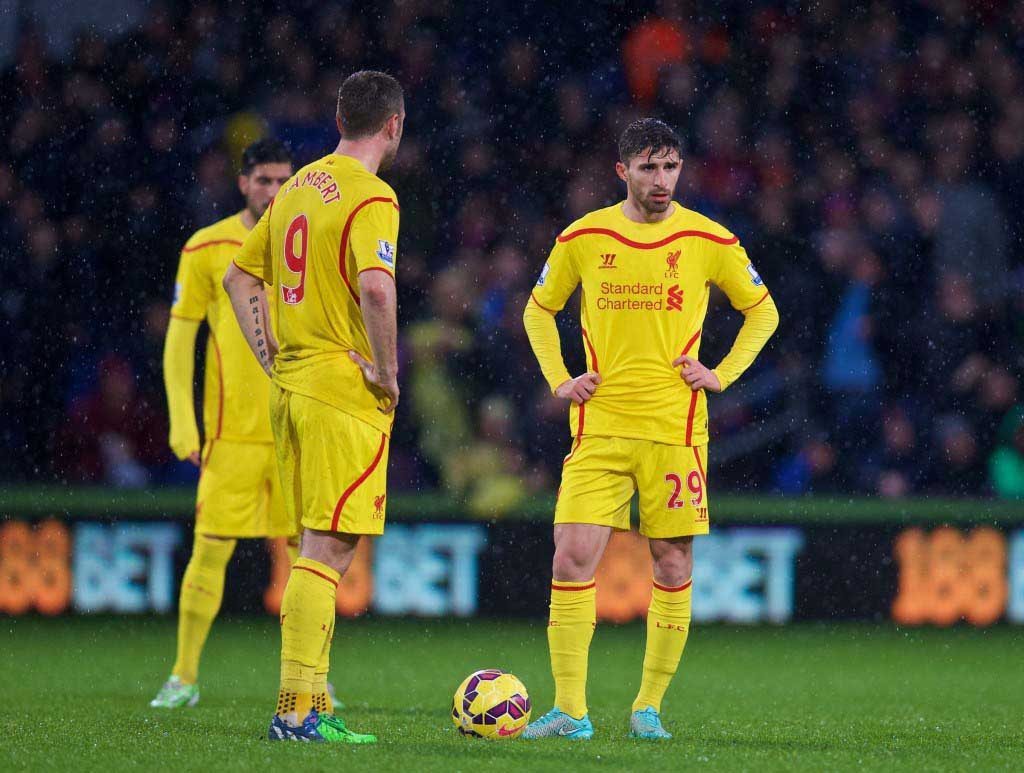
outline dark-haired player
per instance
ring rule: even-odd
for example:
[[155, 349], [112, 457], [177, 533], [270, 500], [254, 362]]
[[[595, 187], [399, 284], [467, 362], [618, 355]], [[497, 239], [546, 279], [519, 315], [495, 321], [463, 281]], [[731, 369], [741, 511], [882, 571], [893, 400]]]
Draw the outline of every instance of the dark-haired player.
[[[384, 530], [388, 443], [399, 392], [397, 383], [395, 270], [399, 215], [395, 191], [376, 175], [396, 157], [405, 118], [403, 91], [395, 79], [381, 72], [363, 71], [349, 76], [339, 88], [336, 122], [342, 138], [335, 151], [299, 170], [284, 186], [249, 236], [223, 279], [240, 327], [257, 359], [271, 376], [271, 419], [286, 504], [303, 525], [301, 552], [290, 574], [281, 605], [281, 678], [277, 709], [269, 727], [269, 739], [369, 744], [376, 737], [350, 732], [335, 714], [326, 690], [327, 666], [334, 629], [336, 592], [362, 535], [378, 535]], [[276, 327], [269, 327], [268, 306], [276, 311]]]
[[[268, 406], [270, 385], [239, 331], [229, 300], [219, 282], [246, 237], [294, 169], [288, 149], [275, 139], [263, 139], [249, 146], [244, 152], [237, 185], [245, 201], [245, 209], [194, 233], [182, 249], [164, 352], [164, 378], [169, 408], [171, 449], [178, 458], [202, 467], [197, 494], [194, 545], [180, 590], [177, 656], [170, 677], [149, 705], [163, 709], [194, 705], [199, 701], [198, 672], [201, 653], [222, 599], [226, 568], [239, 538], [280, 537], [296, 538], [297, 522], [289, 518], [280, 492]], [[201, 445], [193, 404], [193, 380], [195, 345], [199, 325], [205, 320], [209, 327], [203, 402], [205, 442]]]
[[[594, 736], [585, 697], [589, 646], [596, 622], [594, 574], [612, 531], [629, 529], [631, 498], [639, 490], [640, 530], [649, 540], [654, 572], [642, 682], [632, 709], [630, 735], [648, 739], [671, 738], [660, 722], [661, 701], [682, 657], [691, 618], [692, 538], [709, 530], [707, 479], [707, 392], [722, 392], [747, 369], [778, 325], [776, 307], [737, 238], [722, 226], [672, 201], [681, 166], [679, 137], [665, 124], [651, 118], [632, 123], [620, 138], [617, 174], [627, 185], [626, 201], [585, 215], [559, 235], [524, 311], [524, 323], [544, 376], [555, 395], [570, 401], [571, 450], [565, 460], [555, 515], [553, 572], [548, 639], [556, 689], [555, 708], [526, 728], [523, 738], [557, 736], [586, 740]], [[728, 355], [712, 370], [699, 361], [700, 341], [711, 285], [721, 288], [746, 319]], [[574, 378], [565, 370], [555, 318], [577, 286], [582, 286], [581, 318], [589, 371]]]

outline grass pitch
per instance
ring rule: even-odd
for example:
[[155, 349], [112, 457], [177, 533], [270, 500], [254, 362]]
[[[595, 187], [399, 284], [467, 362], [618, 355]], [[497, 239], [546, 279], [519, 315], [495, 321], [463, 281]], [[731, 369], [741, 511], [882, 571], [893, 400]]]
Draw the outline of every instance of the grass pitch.
[[597, 734], [592, 742], [487, 742], [461, 738], [448, 718], [451, 695], [465, 674], [482, 667], [500, 667], [521, 676], [531, 693], [536, 717], [549, 708], [553, 696], [543, 623], [338, 620], [331, 677], [348, 706], [343, 715], [354, 729], [378, 733], [382, 742], [370, 748], [266, 742], [264, 738], [276, 696], [278, 632], [273, 619], [218, 620], [204, 656], [199, 707], [171, 712], [147, 708], [173, 661], [175, 625], [171, 619], [5, 619], [1, 620], [3, 731], [0, 735], [0, 770], [211, 770], [296, 769], [334, 771], [350, 766], [368, 770], [434, 771], [545, 770], [909, 770], [1020, 769], [1024, 761], [1024, 631], [1010, 628], [902, 631], [886, 626], [849, 625], [772, 628], [694, 627], [681, 671], [663, 706], [667, 725], [676, 739], [659, 745], [626, 738], [629, 707], [639, 682], [643, 635], [641, 626], [599, 626], [591, 655], [590, 707]]

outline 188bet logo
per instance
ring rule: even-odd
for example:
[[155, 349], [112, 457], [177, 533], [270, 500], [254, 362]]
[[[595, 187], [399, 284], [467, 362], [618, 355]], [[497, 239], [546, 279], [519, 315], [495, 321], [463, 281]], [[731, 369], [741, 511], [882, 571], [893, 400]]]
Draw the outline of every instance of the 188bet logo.
[[463, 735], [491, 740], [509, 739], [517, 737], [528, 724], [531, 710], [531, 703], [525, 687], [516, 676], [495, 669], [484, 669], [473, 673], [465, 679], [456, 691], [453, 699], [452, 714], [453, 722]]

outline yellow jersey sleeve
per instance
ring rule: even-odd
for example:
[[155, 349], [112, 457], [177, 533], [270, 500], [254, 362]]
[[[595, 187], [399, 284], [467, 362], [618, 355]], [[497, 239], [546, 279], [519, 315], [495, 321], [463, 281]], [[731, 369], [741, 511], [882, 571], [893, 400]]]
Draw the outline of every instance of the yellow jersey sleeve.
[[753, 307], [768, 297], [768, 290], [738, 240], [732, 239], [729, 244], [713, 241], [707, 242], [710, 253], [710, 280], [725, 293], [734, 309], [744, 311]]
[[273, 200], [255, 226], [249, 233], [234, 260], [234, 264], [240, 269], [261, 280], [267, 284], [273, 285], [273, 265], [270, 232], [270, 220], [273, 208]]
[[214, 289], [209, 280], [208, 272], [204, 270], [203, 261], [205, 244], [201, 243], [187, 244], [182, 251], [176, 276], [173, 301], [170, 313], [172, 317], [187, 319], [199, 322], [205, 319], [208, 307], [214, 298]]
[[394, 278], [399, 224], [399, 208], [395, 199], [387, 196], [376, 196], [364, 201], [352, 220], [350, 239], [351, 250], [354, 257], [356, 274], [371, 270], [382, 270]]
[[552, 250], [538, 278], [532, 293], [533, 300], [542, 308], [552, 313], [560, 312], [580, 282], [580, 274], [573, 247], [573, 241], [562, 241], [561, 235]]

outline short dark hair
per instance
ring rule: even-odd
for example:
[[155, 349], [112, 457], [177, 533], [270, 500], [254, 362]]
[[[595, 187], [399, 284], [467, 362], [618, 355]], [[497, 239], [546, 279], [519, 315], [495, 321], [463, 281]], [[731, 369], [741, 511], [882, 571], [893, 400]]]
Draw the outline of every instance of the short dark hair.
[[681, 153], [681, 140], [674, 130], [661, 120], [650, 118], [641, 118], [631, 123], [622, 134], [618, 144], [619, 160], [627, 165], [629, 159], [649, 148], [652, 155], [664, 153], [674, 150]]
[[285, 144], [273, 138], [265, 138], [252, 143], [242, 152], [240, 174], [249, 176], [256, 165], [270, 163], [284, 163], [293, 164], [293, 156]]
[[390, 116], [402, 112], [404, 101], [404, 96], [402, 88], [396, 79], [390, 75], [377, 71], [365, 70], [353, 73], [345, 79], [338, 91], [337, 114], [340, 122], [342, 138], [353, 140], [366, 137], [378, 132]]

